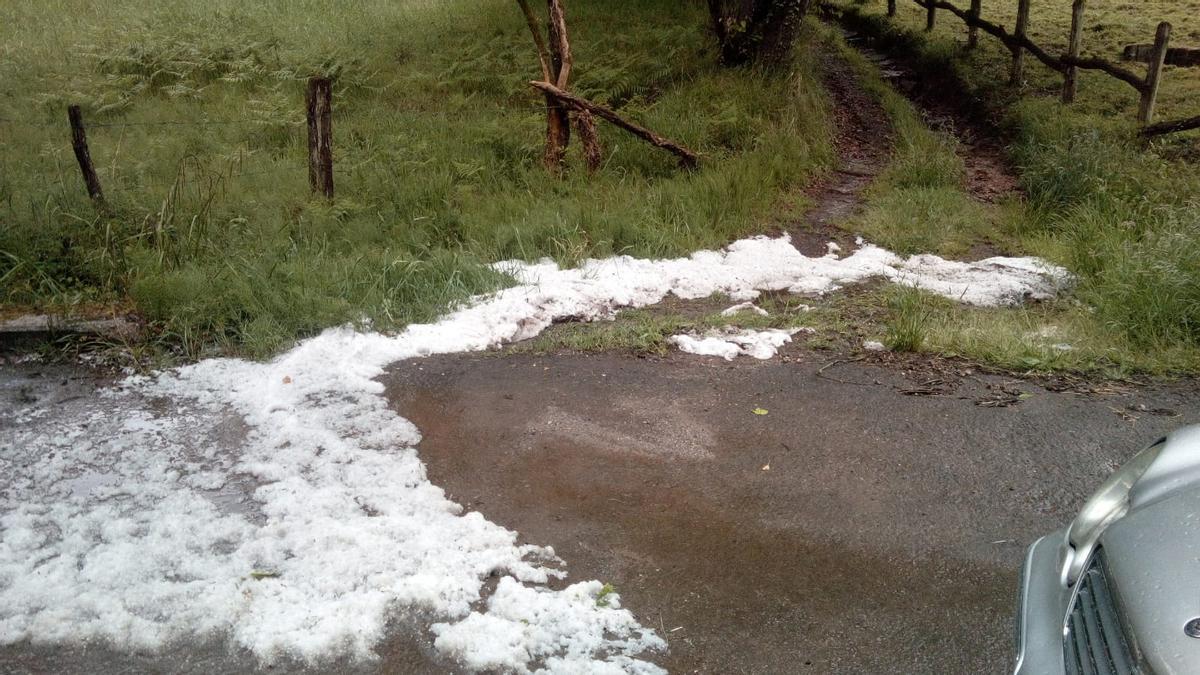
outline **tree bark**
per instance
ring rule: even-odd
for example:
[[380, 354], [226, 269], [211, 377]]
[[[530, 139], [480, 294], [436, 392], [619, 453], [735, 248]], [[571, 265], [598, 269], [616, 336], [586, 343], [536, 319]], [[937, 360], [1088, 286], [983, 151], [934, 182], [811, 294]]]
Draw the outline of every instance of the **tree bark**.
[[[545, 81], [560, 88], [567, 88], [572, 62], [564, 12], [561, 0], [547, 0], [549, 20], [548, 25], [550, 65], [549, 78]], [[543, 160], [546, 167], [553, 172], [561, 172], [570, 138], [571, 128], [568, 108], [557, 98], [547, 95], [547, 127], [546, 142]]]
[[309, 181], [312, 192], [321, 194], [330, 199], [334, 198], [334, 185], [332, 151], [332, 133], [331, 110], [332, 83], [328, 77], [311, 77], [308, 82], [306, 97], [309, 161]]
[[603, 151], [597, 135], [594, 118], [590, 111], [586, 109], [581, 109], [576, 112], [575, 119], [576, 130], [582, 146], [586, 168], [589, 173], [594, 173], [601, 167], [603, 160]]

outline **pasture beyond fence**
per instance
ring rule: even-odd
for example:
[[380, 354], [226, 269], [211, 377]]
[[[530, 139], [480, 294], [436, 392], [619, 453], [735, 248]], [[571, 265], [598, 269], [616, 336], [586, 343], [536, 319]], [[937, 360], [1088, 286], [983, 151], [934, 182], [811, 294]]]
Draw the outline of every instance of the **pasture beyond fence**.
[[[961, 19], [967, 26], [967, 50], [978, 47], [978, 32], [982, 31], [1000, 40], [1011, 53], [1009, 84], [1016, 86], [1023, 81], [1026, 52], [1063, 77], [1061, 100], [1067, 104], [1074, 102], [1078, 89], [1078, 73], [1080, 69], [1098, 71], [1126, 83], [1140, 95], [1137, 119], [1142, 126], [1141, 135], [1150, 136], [1200, 128], [1200, 116], [1151, 124], [1166, 65], [1176, 65], [1181, 67], [1200, 66], [1200, 50], [1170, 47], [1172, 25], [1165, 21], [1159, 23], [1152, 43], [1126, 46], [1123, 53], [1123, 60], [1147, 63], [1146, 73], [1142, 74], [1102, 58], [1081, 56], [1086, 6], [1086, 0], [1074, 0], [1067, 51], [1055, 56], [1028, 38], [1031, 0], [1015, 0], [1018, 4], [1016, 22], [1011, 32], [1003, 26], [983, 19], [983, 0], [970, 0], [970, 8], [964, 9], [946, 0], [912, 0], [926, 10], [926, 31], [932, 31], [936, 25], [938, 10], [943, 10]], [[887, 0], [887, 16], [896, 17], [897, 0]]]

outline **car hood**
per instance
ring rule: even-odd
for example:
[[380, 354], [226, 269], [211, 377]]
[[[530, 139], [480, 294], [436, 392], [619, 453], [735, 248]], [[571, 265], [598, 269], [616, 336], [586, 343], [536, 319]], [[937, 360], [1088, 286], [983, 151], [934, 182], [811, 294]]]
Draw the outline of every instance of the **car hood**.
[[1164, 498], [1134, 507], [1122, 518], [1108, 527], [1099, 541], [1109, 575], [1108, 581], [1116, 596], [1132, 648], [1156, 675], [1197, 672], [1200, 661], [1200, 639], [1188, 637], [1183, 630], [1187, 622], [1200, 616], [1200, 487], [1176, 491]]

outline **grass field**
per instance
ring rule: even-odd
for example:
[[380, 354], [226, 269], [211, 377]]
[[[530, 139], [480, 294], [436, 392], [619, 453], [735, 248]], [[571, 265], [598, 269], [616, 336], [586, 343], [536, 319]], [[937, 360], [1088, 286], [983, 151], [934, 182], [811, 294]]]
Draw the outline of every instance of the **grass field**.
[[[833, 165], [828, 102], [817, 79], [816, 51], [836, 48], [857, 64], [864, 85], [881, 101], [896, 130], [894, 154], [852, 229], [902, 253], [961, 255], [982, 239], [1064, 263], [1080, 277], [1076, 294], [1052, 305], [1013, 310], [969, 310], [905, 291], [881, 291], [854, 298], [887, 311], [854, 330], [902, 348], [961, 354], [1015, 368], [1171, 372], [1200, 371], [1200, 182], [1186, 137], [1143, 148], [1130, 139], [1134, 96], [1114, 80], [1085, 74], [1077, 106], [1059, 106], [1055, 76], [1030, 60], [1028, 84], [1017, 94], [1002, 87], [1006, 53], [985, 35], [976, 53], [962, 52], [963, 26], [945, 13], [931, 37], [915, 4], [902, 0], [899, 22], [884, 19], [882, 2], [838, 1], [930, 67], [950, 69], [1005, 122], [1025, 195], [995, 206], [974, 201], [964, 190], [964, 169], [954, 137], [928, 128], [918, 112], [827, 30], [811, 27], [791, 71], [774, 75], [720, 68], [715, 60], [701, 2], [577, 0], [568, 9], [575, 55], [574, 88], [703, 153], [702, 169], [682, 173], [669, 156], [603, 124], [604, 167], [589, 178], [575, 150], [564, 178], [549, 177], [539, 162], [546, 117], [525, 81], [537, 75], [536, 59], [521, 15], [508, 0], [421, 0], [119, 1], [100, 7], [83, 0], [9, 0], [0, 10], [0, 313], [32, 309], [68, 313], [136, 312], [151, 321], [150, 353], [267, 355], [300, 337], [346, 321], [388, 329], [431, 318], [452, 302], [507, 283], [485, 265], [499, 259], [551, 256], [563, 262], [616, 253], [664, 257], [717, 246], [795, 215], [804, 205], [804, 184]], [[1085, 51], [1111, 57], [1165, 16], [1176, 21], [1176, 45], [1190, 38], [1197, 0], [1121, 5], [1112, 0], [1093, 0]], [[331, 202], [308, 195], [303, 124], [303, 82], [314, 73], [335, 78], [335, 169], [338, 197]], [[71, 150], [65, 107], [82, 104], [109, 209], [99, 214], [86, 197]], [[572, 333], [575, 346], [622, 345], [659, 349], [667, 332], [696, 322], [635, 317], [631, 328]], [[1170, 70], [1162, 96], [1162, 115], [1185, 114], [1197, 71]], [[1052, 48], [1066, 36], [1065, 9], [1034, 4], [1033, 37]], [[1006, 21], [996, 0], [984, 0], [987, 17]], [[833, 300], [827, 317], [862, 309]], [[844, 319], [829, 318], [826, 328], [842, 330]]]
[[[153, 1], [9, 0], [0, 14], [0, 305], [64, 311], [131, 306], [152, 321], [157, 337], [191, 357], [211, 348], [264, 355], [295, 338], [337, 323], [367, 319], [385, 329], [428, 318], [452, 301], [504, 283], [480, 264], [500, 259], [551, 256], [565, 262], [619, 252], [658, 257], [718, 246], [752, 230], [789, 190], [832, 164], [829, 123], [811, 65], [800, 59], [792, 75], [768, 76], [722, 69], [715, 64], [701, 6], [661, 0], [628, 3], [606, 0], [570, 3], [569, 18], [575, 55], [574, 88], [703, 153], [702, 171], [682, 173], [669, 156], [607, 126], [600, 129], [607, 156], [602, 171], [588, 179], [574, 151], [566, 179], [550, 178], [539, 163], [546, 116], [525, 82], [538, 74], [535, 53], [520, 13], [512, 2], [390, 0]], [[303, 82], [312, 73], [335, 77], [335, 169], [338, 197], [331, 203], [308, 197], [303, 129]], [[64, 108], [73, 102], [84, 106], [92, 152], [112, 211], [99, 216], [86, 197], [72, 155]]]

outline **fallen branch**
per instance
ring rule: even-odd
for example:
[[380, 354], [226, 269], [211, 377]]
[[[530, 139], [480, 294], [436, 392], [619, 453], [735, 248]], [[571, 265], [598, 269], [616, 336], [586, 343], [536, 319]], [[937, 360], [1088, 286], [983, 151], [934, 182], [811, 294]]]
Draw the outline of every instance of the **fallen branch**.
[[623, 118], [614, 111], [602, 105], [589, 101], [546, 82], [530, 81], [530, 85], [548, 95], [578, 110], [586, 111], [609, 122], [658, 147], [675, 154], [684, 168], [692, 169], [698, 166], [699, 156], [694, 152], [656, 134], [645, 128]]
[[1144, 127], [1138, 134], [1143, 137], [1150, 137], [1186, 131], [1200, 128], [1200, 116], [1195, 116], [1190, 118], [1161, 122]]

